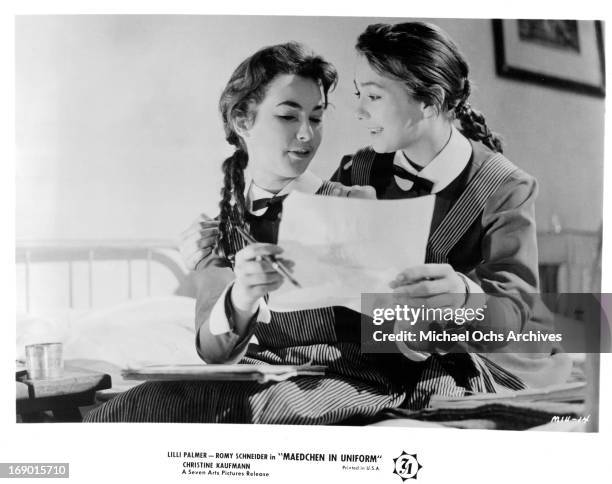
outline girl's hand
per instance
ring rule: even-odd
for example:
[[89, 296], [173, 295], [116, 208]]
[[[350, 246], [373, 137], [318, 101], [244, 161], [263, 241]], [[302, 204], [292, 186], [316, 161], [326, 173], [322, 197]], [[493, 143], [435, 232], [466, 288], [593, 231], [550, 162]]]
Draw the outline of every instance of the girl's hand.
[[[231, 292], [231, 302], [239, 312], [251, 313], [255, 311], [259, 299], [282, 285], [284, 279], [263, 256], [277, 256], [281, 254], [283, 249], [276, 245], [267, 243], [256, 243], [245, 246], [241, 251], [236, 253], [234, 266], [235, 282]], [[288, 260], [279, 258], [288, 269], [293, 268], [293, 262]]]
[[395, 293], [415, 300], [418, 305], [423, 304], [427, 307], [436, 308], [458, 308], [463, 306], [466, 302], [467, 290], [465, 282], [461, 276], [448, 264], [434, 264], [430, 263], [412, 267], [401, 272], [389, 285]]
[[334, 186], [331, 192], [332, 196], [341, 197], [357, 198], [368, 199], [376, 199], [376, 193], [375, 189], [371, 186], [367, 185], [363, 186], [355, 185], [349, 187], [337, 182], [332, 182]]
[[181, 233], [179, 241], [179, 250], [185, 264], [189, 270], [196, 270], [199, 263], [212, 253], [219, 233], [219, 222], [209, 217], [205, 214], [201, 214], [186, 230]]

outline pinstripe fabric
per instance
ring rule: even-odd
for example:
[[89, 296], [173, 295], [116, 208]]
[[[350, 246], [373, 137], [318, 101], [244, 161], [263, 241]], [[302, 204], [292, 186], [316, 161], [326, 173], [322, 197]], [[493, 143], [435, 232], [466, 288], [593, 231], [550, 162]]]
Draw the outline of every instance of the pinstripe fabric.
[[462, 237], [467, 229], [481, 213], [487, 200], [516, 169], [503, 155], [497, 153], [486, 161], [474, 176], [469, 185], [431, 236], [427, 248], [427, 261], [437, 263], [445, 263], [449, 252]]
[[324, 196], [328, 196], [332, 195], [332, 192], [335, 185], [335, 183], [328, 181], [323, 181], [323, 183], [316, 193], [316, 194]]
[[[524, 383], [517, 377], [482, 355], [472, 353], [465, 355], [470, 358], [471, 366], [466, 373], [458, 374], [461, 370], [454, 370], [447, 365], [460, 356], [458, 355], [448, 354], [443, 357], [436, 354], [432, 355], [424, 363], [424, 368], [419, 379], [401, 407], [413, 410], [418, 410], [426, 407], [432, 395], [461, 396], [467, 393], [495, 393], [505, 390], [520, 390], [525, 388]], [[462, 382], [461, 377], [468, 377]]]
[[[111, 400], [88, 414], [86, 421], [211, 422], [305, 424], [332, 424], [354, 417], [372, 417], [384, 409], [398, 407], [406, 397], [403, 384], [394, 381], [361, 354], [359, 344], [338, 340], [333, 307], [303, 311], [272, 313], [270, 323], [258, 325], [255, 331], [258, 344], [250, 345], [241, 363], [262, 364], [324, 364], [329, 368], [325, 377], [301, 377], [281, 382], [263, 384], [244, 382], [185, 382], [167, 383], [153, 382], [145, 383]], [[242, 249], [244, 244], [231, 224], [225, 254], [233, 254]], [[334, 184], [325, 181], [317, 193], [323, 195], [330, 195]], [[358, 318], [354, 325], [358, 332], [359, 324]]]
[[526, 388], [525, 384], [516, 376], [510, 373], [494, 362], [482, 355], [471, 354], [471, 356], [482, 373], [486, 375], [485, 380], [486, 384], [484, 388], [478, 391], [493, 393], [503, 389], [520, 390]]
[[[405, 407], [416, 410], [426, 406], [432, 394], [463, 395], [467, 391], [495, 391], [497, 384], [510, 387], [517, 379], [484, 358], [475, 355], [473, 376], [466, 378], [453, 368], [451, 355], [434, 355], [422, 364], [399, 358], [390, 366], [384, 366], [368, 355], [361, 354], [359, 344], [353, 341], [343, 341], [337, 332], [334, 308], [328, 307], [311, 310], [277, 313], [272, 311], [270, 324], [258, 324], [254, 333], [259, 344], [250, 344], [241, 363], [260, 364], [323, 364], [329, 368], [325, 377], [299, 377], [281, 382], [262, 384], [247, 382], [151, 382], [140, 385], [116, 397], [88, 414], [85, 421], [205, 422], [284, 424], [333, 424], [355, 417], [372, 417], [387, 408]], [[355, 182], [362, 185], [364, 177], [369, 177], [374, 155], [371, 151], [354, 159], [353, 169], [357, 170]], [[242, 249], [244, 243], [231, 225], [225, 254], [233, 254]], [[334, 185], [325, 181], [317, 194], [329, 195]], [[359, 331], [359, 315], [354, 320], [355, 331]]]
[[[503, 155], [496, 153], [483, 162], [480, 168], [472, 178], [459, 198], [428, 240], [426, 258], [426, 263], [447, 263], [448, 254], [470, 226], [482, 212], [488, 199], [516, 169]], [[439, 355], [433, 355], [423, 363], [424, 368], [418, 381], [402, 406], [413, 410], [424, 408], [432, 394], [455, 396], [460, 395], [467, 389], [472, 392], [496, 392], [503, 388], [515, 390], [526, 388], [524, 383], [517, 377], [485, 357], [477, 354], [469, 354], [476, 374], [467, 379], [467, 384], [460, 386], [452, 374], [452, 370], [442, 364]], [[357, 152], [353, 158], [351, 169], [351, 183], [361, 185], [371, 184], [371, 171], [376, 154], [370, 147]], [[454, 356], [447, 355], [448, 359]]]
[[351, 173], [351, 183], [354, 185], [365, 185], [369, 184], [372, 167], [375, 157], [375, 151], [370, 147], [357, 151], [352, 160]]
[[[462, 238], [466, 231], [482, 212], [488, 199], [516, 169], [503, 155], [496, 153], [483, 163], [464, 191], [429, 239], [427, 249], [426, 261], [434, 263], [447, 263], [449, 253], [455, 245]], [[525, 388], [523, 382], [517, 377], [483, 356], [476, 354], [469, 354], [478, 373], [478, 377], [471, 379], [470, 384], [472, 391], [481, 392], [496, 392], [503, 388], [517, 390]], [[408, 404], [409, 408], [415, 409], [422, 408], [419, 395], [429, 395], [439, 383], [434, 376], [430, 379], [424, 378], [420, 380], [412, 395], [418, 399], [412, 404]], [[446, 376], [441, 378], [445, 390], [441, 393], [447, 395], [446, 391], [452, 391], [451, 384]]]

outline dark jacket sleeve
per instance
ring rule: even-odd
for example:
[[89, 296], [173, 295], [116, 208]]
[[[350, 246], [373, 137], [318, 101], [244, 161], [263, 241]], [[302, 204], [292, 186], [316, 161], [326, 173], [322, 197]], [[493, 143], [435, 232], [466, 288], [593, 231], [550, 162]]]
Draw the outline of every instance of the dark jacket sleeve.
[[335, 182], [339, 182], [347, 186], [352, 186], [351, 179], [351, 172], [350, 168], [353, 156], [354, 155], [346, 155], [342, 157], [342, 158], [338, 167], [333, 174], [330, 179], [330, 181]]
[[[541, 301], [539, 294], [537, 235], [535, 220], [535, 200], [537, 196], [537, 184], [535, 179], [521, 170], [516, 170], [486, 203], [482, 217], [482, 224], [484, 231], [481, 248], [483, 260], [467, 276], [478, 283], [487, 295], [487, 307], [485, 320], [477, 325], [479, 329], [494, 328], [505, 332], [541, 329], [547, 331], [552, 325], [550, 314]], [[523, 345], [520, 351], [528, 351], [528, 345], [534, 351], [542, 351], [542, 344]]]

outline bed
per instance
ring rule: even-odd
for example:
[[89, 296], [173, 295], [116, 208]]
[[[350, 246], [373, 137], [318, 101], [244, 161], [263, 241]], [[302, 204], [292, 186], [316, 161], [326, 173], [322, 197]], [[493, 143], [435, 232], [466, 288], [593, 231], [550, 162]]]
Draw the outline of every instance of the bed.
[[[25, 345], [39, 342], [60, 341], [64, 342], [64, 358], [73, 365], [110, 374], [113, 388], [98, 393], [100, 403], [139, 383], [124, 380], [121, 375], [122, 369], [150, 364], [187, 364], [202, 363], [194, 349], [195, 286], [181, 259], [175, 240], [106, 240], [102, 241], [73, 240], [69, 241], [16, 241], [17, 294], [17, 360], [23, 360]], [[541, 414], [539, 419], [523, 418], [522, 428], [549, 428], [533, 424], [545, 424], [547, 409], [535, 408], [519, 409], [497, 402], [497, 407], [482, 407], [481, 415], [488, 415], [489, 420], [474, 418], [474, 413], [465, 412], [463, 418], [455, 411], [447, 412], [451, 420], [440, 420], [440, 415], [444, 415], [444, 405], [435, 412], [412, 415], [387, 413], [371, 423], [375, 425], [417, 425], [462, 427], [509, 428], [491, 423], [491, 415], [499, 415], [502, 421]], [[547, 234], [542, 239], [544, 248], [554, 242], [556, 253], [544, 257], [540, 273], [559, 286], [559, 279], [567, 277], [570, 259], [563, 255], [558, 240]], [[590, 369], [590, 379], [595, 380], [598, 363], [580, 355], [572, 355], [574, 363], [571, 382], [586, 381], [584, 368]], [[553, 429], [575, 427], [592, 429], [597, 427], [580, 425], [575, 420], [573, 424], [553, 425]], [[573, 415], [578, 415], [581, 407], [573, 407]], [[590, 405], [583, 397], [577, 404]]]
[[82, 367], [102, 371], [111, 375], [114, 387], [99, 396], [107, 398], [134, 385], [134, 382], [122, 380], [121, 370], [127, 367], [167, 363], [201, 363], [194, 350], [194, 289], [173, 241], [156, 240], [114, 241], [61, 241], [18, 242], [16, 249], [17, 279], [17, 360], [23, 359], [25, 344], [48, 341], [62, 341], [64, 345], [64, 358]]

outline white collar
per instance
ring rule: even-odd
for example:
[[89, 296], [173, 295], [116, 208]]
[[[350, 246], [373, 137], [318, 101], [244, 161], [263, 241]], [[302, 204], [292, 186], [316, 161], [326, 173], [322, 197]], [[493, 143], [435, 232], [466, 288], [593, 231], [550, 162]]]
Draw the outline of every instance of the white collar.
[[252, 211], [252, 202], [255, 200], [277, 196], [287, 195], [295, 190], [304, 193], [313, 194], [317, 192], [323, 183], [323, 180], [311, 172], [307, 170], [304, 173], [291, 181], [278, 193], [274, 194], [256, 185], [248, 172], [245, 172], [245, 189], [244, 193], [247, 210], [256, 216], [261, 215], [267, 210], [266, 207], [255, 212]]
[[[472, 154], [472, 147], [468, 139], [459, 132], [455, 126], [452, 126], [450, 139], [447, 144], [437, 156], [426, 166], [422, 170], [418, 171], [407, 161], [401, 150], [396, 152], [394, 158], [394, 164], [399, 166], [405, 169], [409, 172], [431, 181], [433, 185], [431, 193], [437, 193], [445, 188], [461, 173], [468, 163]], [[412, 185], [411, 181], [395, 177], [396, 182], [401, 189], [408, 190]]]

